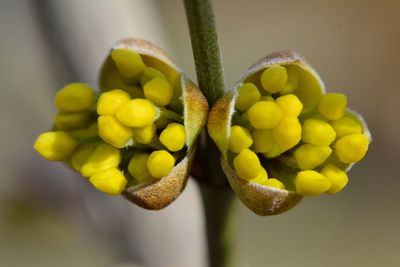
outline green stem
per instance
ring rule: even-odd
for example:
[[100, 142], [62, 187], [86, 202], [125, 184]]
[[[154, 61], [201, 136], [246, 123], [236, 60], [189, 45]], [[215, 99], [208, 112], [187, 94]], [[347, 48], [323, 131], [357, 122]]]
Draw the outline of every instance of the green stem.
[[211, 1], [209, 0], [184, 0], [192, 44], [192, 48], [194, 56], [199, 87], [207, 99], [210, 106], [211, 106], [223, 95], [225, 87], [223, 74], [223, 70], [220, 53]]
[[[220, 166], [220, 153], [218, 149], [204, 129], [200, 140], [203, 140], [198, 147], [196, 154], [196, 159], [192, 171], [192, 175], [199, 183], [202, 195], [204, 205], [206, 229], [207, 234], [209, 258], [210, 267], [227, 267], [228, 261], [231, 249], [231, 234], [228, 226], [232, 208], [234, 196], [228, 185], [224, 174]], [[184, 0], [189, 27], [199, 87], [207, 99], [211, 107], [224, 93], [225, 86], [224, 82], [223, 71], [215, 24], [214, 16], [210, 0]]]
[[230, 225], [232, 213], [234, 195], [230, 189], [228, 188], [223, 189], [210, 187], [204, 184], [200, 186], [206, 217], [206, 225], [209, 259], [209, 263], [210, 267], [226, 267], [230, 265], [229, 259], [232, 243], [232, 225]]

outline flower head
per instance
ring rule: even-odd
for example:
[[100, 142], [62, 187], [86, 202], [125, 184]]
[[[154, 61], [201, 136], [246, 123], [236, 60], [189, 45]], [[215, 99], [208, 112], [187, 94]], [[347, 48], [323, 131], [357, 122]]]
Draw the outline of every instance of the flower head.
[[179, 195], [186, 183], [195, 149], [195, 141], [206, 120], [208, 109], [207, 102], [197, 87], [185, 77], [164, 52], [146, 41], [130, 39], [126, 39], [117, 43], [106, 59], [101, 71], [100, 80], [100, 92], [96, 92], [86, 84], [76, 83], [68, 85], [59, 91], [54, 100], [59, 111], [54, 119], [54, 130], [40, 135], [33, 146], [43, 157], [49, 160], [63, 161], [83, 176], [98, 190], [113, 195], [122, 194], [131, 201], [145, 208], [158, 209], [165, 207]]
[[366, 154], [370, 141], [370, 136], [367, 126], [360, 116], [347, 108], [347, 97], [342, 93], [325, 93], [324, 85], [315, 71], [302, 59], [292, 51], [281, 51], [270, 55], [262, 59], [247, 70], [236, 84], [233, 90], [229, 92], [216, 103], [210, 112], [208, 126], [208, 131], [222, 153], [222, 166], [232, 187], [244, 203], [255, 212], [262, 215], [278, 214], [289, 209], [299, 202], [303, 196], [313, 196], [325, 193], [335, 194], [342, 190], [348, 181], [347, 172], [351, 166], [362, 159]]

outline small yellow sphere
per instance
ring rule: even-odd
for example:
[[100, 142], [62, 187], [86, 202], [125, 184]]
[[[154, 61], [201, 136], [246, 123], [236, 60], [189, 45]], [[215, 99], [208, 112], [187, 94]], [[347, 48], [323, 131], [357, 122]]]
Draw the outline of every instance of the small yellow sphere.
[[91, 124], [86, 128], [81, 129], [68, 132], [71, 136], [77, 140], [81, 141], [82, 140], [94, 139], [98, 137], [98, 127], [97, 122], [95, 122]]
[[324, 116], [327, 120], [337, 120], [343, 117], [343, 116], [345, 112], [347, 103], [347, 99], [346, 95], [338, 93], [328, 93], [324, 95], [323, 95], [318, 106], [318, 110], [320, 114]]
[[304, 142], [316, 145], [323, 146], [327, 146], [331, 144], [335, 139], [336, 135], [335, 131], [330, 124], [322, 120], [316, 119], [309, 119], [303, 122], [302, 139]]
[[318, 166], [328, 159], [328, 158], [332, 152], [332, 149], [328, 146], [318, 146], [310, 144], [304, 144], [297, 148], [295, 152], [294, 151], [294, 156], [298, 165], [301, 170], [307, 170], [316, 168]]
[[165, 150], [160, 150], [156, 151], [153, 151], [150, 155], [147, 162], [147, 166], [150, 173], [154, 178], [161, 178], [166, 176], [170, 173], [173, 168], [175, 163], [175, 159], [174, 158], [170, 153]]
[[153, 124], [157, 114], [155, 106], [147, 99], [134, 99], [127, 102], [120, 107], [118, 109], [115, 115], [120, 122], [129, 127], [145, 127]]
[[176, 123], [169, 123], [165, 129], [161, 132], [159, 139], [162, 144], [170, 151], [175, 152], [180, 150], [185, 146], [186, 138], [186, 133], [184, 125]]
[[365, 155], [368, 149], [369, 143], [368, 139], [365, 135], [361, 134], [352, 134], [343, 137], [335, 143], [335, 153], [341, 162], [346, 163], [354, 163], [360, 161]]
[[255, 178], [248, 180], [251, 182], [261, 184], [263, 185], [267, 180], [268, 178], [268, 174], [266, 170], [261, 165], [261, 168], [259, 173]]
[[149, 157], [149, 154], [145, 153], [136, 153], [131, 159], [128, 165], [128, 170], [131, 175], [135, 178], [138, 183], [141, 183], [149, 180], [153, 178], [152, 177], [149, 171], [147, 166], [147, 162]]
[[283, 89], [286, 83], [288, 78], [286, 68], [277, 64], [274, 64], [267, 68], [261, 75], [261, 82], [264, 89], [265, 90], [270, 93], [277, 93]]
[[303, 104], [301, 102], [298, 98], [298, 97], [292, 94], [288, 94], [280, 97], [276, 99], [276, 103], [277, 103], [284, 115], [289, 116], [298, 117], [300, 114], [303, 108]]
[[89, 182], [98, 190], [105, 193], [112, 195], [117, 195], [121, 194], [123, 190], [124, 190], [127, 183], [127, 181], [122, 172], [116, 168], [111, 168], [106, 170], [98, 172], [93, 175], [89, 178]]
[[152, 140], [156, 133], [155, 134], [156, 129], [154, 124], [152, 124], [152, 125], [140, 128], [133, 128], [134, 140], [139, 143], [142, 144], [149, 144]]
[[100, 143], [96, 148], [87, 161], [82, 165], [81, 170], [81, 174], [86, 177], [89, 177], [98, 172], [106, 170], [111, 168], [115, 168], [119, 165], [121, 157], [120, 152], [118, 149], [112, 146], [105, 143]]
[[51, 161], [60, 161], [67, 160], [76, 148], [77, 143], [70, 135], [65, 132], [61, 131], [57, 131], [53, 132], [47, 132], [40, 134], [34, 144], [34, 149], [44, 158]]
[[70, 131], [80, 129], [87, 128], [94, 117], [91, 111], [84, 111], [82, 112], [71, 113], [69, 112], [58, 112], [55, 117], [54, 121], [54, 125], [57, 130], [61, 130]]
[[238, 95], [236, 99], [235, 106], [235, 108], [239, 110], [240, 111], [245, 111], [251, 106], [255, 103], [260, 100], [261, 95], [257, 87], [252, 83], [245, 83], [238, 88]]
[[285, 66], [287, 73], [288, 78], [286, 83], [284, 87], [280, 92], [282, 94], [289, 94], [293, 92], [298, 88], [299, 84], [299, 74], [298, 67], [294, 65], [285, 65]]
[[264, 153], [273, 151], [276, 145], [276, 143], [273, 137], [272, 130], [259, 130], [255, 129], [251, 132], [254, 143], [254, 150], [257, 152]]
[[284, 116], [278, 125], [273, 131], [273, 136], [275, 141], [279, 148], [283, 151], [289, 150], [299, 143], [301, 139], [302, 129], [300, 123], [296, 117]]
[[91, 142], [93, 143], [88, 143], [81, 146], [72, 154], [70, 161], [72, 167], [78, 172], [80, 172], [82, 167], [87, 161], [96, 148], [97, 144], [96, 142]]
[[316, 196], [321, 194], [327, 191], [331, 186], [331, 182], [325, 177], [321, 174], [315, 171], [311, 170], [304, 170], [306, 171], [301, 171], [297, 173], [296, 180], [296, 191], [300, 194], [304, 196]]
[[280, 121], [282, 117], [282, 112], [278, 105], [271, 101], [259, 101], [252, 105], [247, 111], [247, 115], [250, 122], [254, 128], [259, 129], [273, 129]]
[[143, 86], [144, 94], [147, 99], [151, 101], [155, 104], [159, 106], [165, 106], [169, 104], [172, 98], [173, 94], [173, 89], [171, 85], [163, 78], [161, 78], [157, 77], [148, 82]]
[[160, 71], [154, 68], [148, 67], [146, 67], [142, 74], [140, 79], [140, 83], [142, 86], [142, 87], [148, 82], [155, 78], [161, 78], [165, 80], [167, 80], [167, 79], [164, 74]]
[[346, 185], [348, 182], [348, 177], [346, 173], [342, 170], [335, 166], [330, 164], [327, 165], [322, 168], [321, 173], [321, 174], [326, 177], [330, 181], [332, 185], [331, 186], [326, 193], [331, 194], [335, 194], [342, 190]]
[[97, 104], [97, 113], [100, 115], [114, 115], [118, 108], [123, 104], [127, 102], [131, 99], [129, 94], [126, 92], [120, 89], [115, 89], [110, 91], [102, 93], [99, 98]]
[[234, 167], [239, 177], [245, 180], [250, 180], [258, 176], [260, 172], [261, 166], [259, 159], [256, 154], [252, 151], [248, 149], [243, 149], [234, 159]]
[[278, 179], [272, 178], [267, 179], [263, 184], [263, 185], [270, 187], [277, 188], [275, 189], [285, 190], [286, 188], [284, 184], [280, 181]]
[[137, 53], [128, 49], [127, 49], [117, 48], [119, 49], [114, 49], [111, 53], [111, 57], [114, 61], [116, 65], [117, 69], [118, 69], [122, 76], [130, 78], [138, 75], [145, 69], [145, 65], [142, 60], [140, 55]]
[[229, 148], [232, 152], [236, 153], [240, 153], [243, 150], [248, 148], [252, 145], [253, 141], [250, 134], [249, 130], [241, 126], [236, 125], [231, 127], [230, 137]]
[[99, 136], [107, 143], [117, 148], [123, 148], [127, 146], [132, 140], [133, 135], [133, 131], [129, 128], [120, 123], [115, 117], [111, 116], [98, 116], [98, 128]]
[[354, 119], [348, 117], [344, 117], [340, 119], [335, 121], [331, 121], [330, 123], [331, 125], [334, 129], [336, 133], [336, 139], [339, 139], [347, 135], [352, 134], [361, 134], [362, 132], [362, 128], [359, 122]]
[[55, 99], [55, 104], [59, 111], [68, 112], [79, 112], [89, 110], [94, 102], [95, 96], [94, 92], [91, 87], [86, 84], [82, 83], [73, 83], [67, 85], [57, 92]]

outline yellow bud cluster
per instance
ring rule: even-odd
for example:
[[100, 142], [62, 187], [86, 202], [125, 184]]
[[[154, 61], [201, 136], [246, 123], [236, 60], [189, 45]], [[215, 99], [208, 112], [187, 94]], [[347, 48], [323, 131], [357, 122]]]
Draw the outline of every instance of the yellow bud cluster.
[[97, 98], [93, 90], [87, 85], [82, 83], [74, 83], [66, 86], [59, 91], [55, 97], [55, 104], [58, 110], [54, 120], [54, 131], [41, 134], [35, 142], [34, 147], [42, 157], [48, 160], [63, 161], [83, 176], [98, 190], [113, 195], [119, 195], [128, 184], [136, 184], [167, 176], [175, 166], [176, 160], [181, 159], [185, 153], [186, 137], [186, 130], [183, 121], [182, 109], [175, 108], [171, 102], [181, 97], [172, 84], [176, 84], [166, 78], [172, 75], [165, 75], [158, 65], [146, 60], [139, 54], [127, 49], [114, 49], [110, 56], [113, 68], [114, 78], [107, 81], [107, 91], [100, 93]]
[[[250, 182], [279, 189], [286, 189], [295, 190], [300, 194], [305, 195], [336, 194], [344, 188], [348, 181], [346, 170], [349, 165], [359, 161], [364, 157], [368, 149], [369, 139], [363, 131], [361, 123], [347, 111], [347, 100], [345, 95], [337, 93], [328, 93], [318, 97], [317, 101], [304, 98], [305, 103], [301, 101], [304, 90], [297, 95], [297, 90], [307, 85], [308, 76], [303, 78], [304, 72], [299, 71], [299, 67], [292, 65], [282, 65], [274, 64], [259, 72], [259, 83], [253, 76], [237, 87], [237, 93], [235, 97], [235, 108], [239, 119], [234, 121], [236, 125], [231, 125], [228, 150], [233, 160], [233, 166], [239, 177]], [[289, 171], [289, 180], [281, 180], [277, 178], [268, 178], [269, 168], [280, 176], [287, 176]], [[277, 163], [288, 168], [281, 175], [272, 166]], [[304, 105], [314, 102], [314, 107], [307, 106], [307, 110], [303, 110]], [[334, 157], [337, 161], [329, 160]]]
[[[115, 49], [111, 55], [116, 67], [126, 84], [134, 87], [134, 92], [128, 92], [125, 88], [112, 90], [101, 94], [98, 103], [97, 109], [99, 116], [99, 129], [100, 137], [106, 142], [118, 148], [132, 147], [139, 146], [141, 150], [145, 149], [146, 153], [141, 152], [132, 154], [128, 166], [128, 171], [138, 184], [152, 179], [166, 177], [175, 165], [175, 155], [170, 154], [170, 152], [178, 153], [185, 148], [186, 140], [186, 128], [181, 122], [183, 116], [176, 113], [170, 105], [173, 100], [175, 90], [165, 74], [155, 66], [146, 66], [146, 60], [140, 55], [132, 51], [123, 49]], [[107, 119], [108, 125], [101, 126], [101, 122], [104, 115], [112, 116], [113, 120]]]

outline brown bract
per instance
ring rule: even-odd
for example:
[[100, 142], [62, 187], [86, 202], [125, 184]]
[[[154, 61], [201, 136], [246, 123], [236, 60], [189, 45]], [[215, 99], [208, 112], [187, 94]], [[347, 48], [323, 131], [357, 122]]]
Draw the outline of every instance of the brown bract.
[[[135, 39], [123, 39], [116, 44], [112, 49], [122, 48], [129, 49], [138, 53], [143, 57], [146, 64], [161, 70], [173, 84], [178, 84], [182, 90], [182, 97], [184, 122], [186, 133], [187, 154], [172, 170], [169, 175], [153, 181], [135, 186], [128, 187], [122, 194], [126, 198], [132, 202], [146, 209], [157, 210], [164, 208], [177, 198], [186, 185], [195, 151], [195, 141], [206, 122], [208, 111], [208, 104], [204, 96], [194, 83], [190, 81], [174, 63], [165, 52], [148, 41]], [[111, 89], [109, 88], [104, 88], [105, 78], [109, 72], [115, 71], [112, 66], [112, 61], [109, 55], [105, 61], [101, 72], [100, 83], [101, 89]]]
[[236, 193], [244, 204], [251, 210], [257, 214], [263, 216], [279, 214], [288, 210], [295, 206], [302, 198], [301, 195], [293, 191], [282, 190], [257, 184], [258, 183], [249, 182], [240, 178], [232, 168], [228, 165], [226, 161], [221, 158], [221, 164], [224, 171], [232, 188]]
[[185, 187], [187, 182], [194, 155], [194, 148], [192, 151], [180, 162], [173, 168], [169, 175], [157, 180], [153, 180], [152, 182], [145, 183], [135, 186], [128, 187], [122, 194], [125, 198], [138, 205], [146, 209], [155, 210], [161, 209], [165, 207], [178, 197]]
[[[234, 85], [233, 90], [227, 93], [220, 99], [215, 104], [210, 111], [207, 128], [210, 135], [222, 153], [221, 164], [230, 184], [232, 188], [244, 204], [254, 212], [259, 215], [275, 215], [286, 211], [292, 208], [302, 199], [301, 195], [293, 191], [281, 190], [261, 185], [241, 179], [235, 172], [228, 163], [228, 149], [230, 134], [230, 130], [232, 117], [235, 111], [235, 103], [237, 96], [237, 88], [249, 78], [263, 70], [274, 64], [286, 65], [287, 64], [295, 65], [309, 73], [312, 78], [310, 87], [304, 89], [307, 90], [314, 90], [317, 98], [324, 93], [324, 86], [318, 75], [307, 63], [307, 62], [292, 50], [284, 50], [272, 53], [261, 59], [246, 70], [240, 77], [238, 82]], [[300, 90], [299, 94], [305, 93]]]

